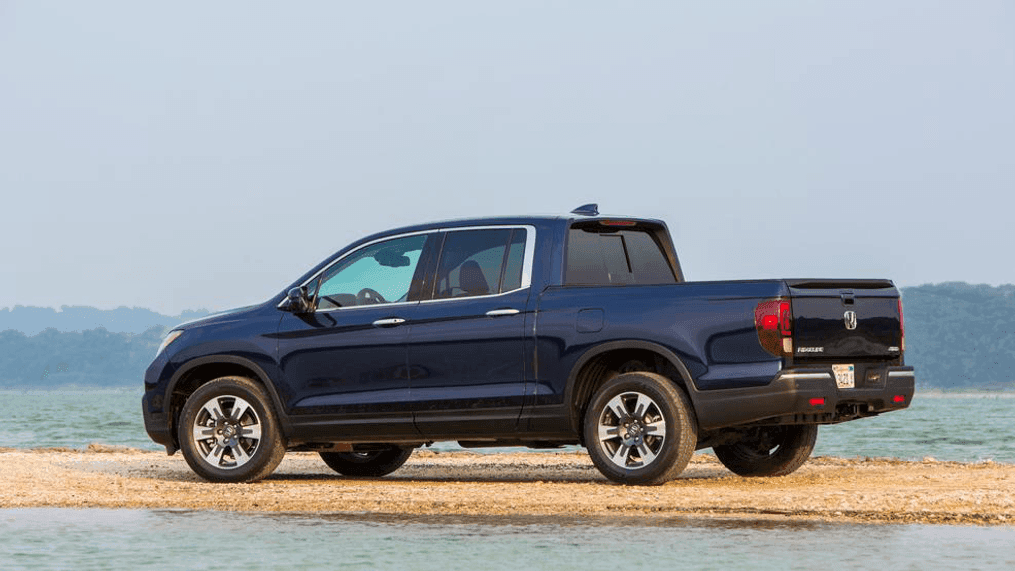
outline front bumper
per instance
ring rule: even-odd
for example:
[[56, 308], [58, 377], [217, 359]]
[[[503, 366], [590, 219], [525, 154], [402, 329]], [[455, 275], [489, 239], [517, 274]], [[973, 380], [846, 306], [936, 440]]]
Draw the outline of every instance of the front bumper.
[[915, 378], [913, 366], [857, 365], [860, 381], [855, 388], [841, 389], [837, 387], [831, 366], [784, 369], [768, 386], [700, 391], [693, 396], [700, 427], [706, 430], [725, 428], [760, 422], [782, 424], [831, 424], [875, 415], [908, 407], [914, 394]]
[[158, 403], [156, 410], [162, 410], [162, 412], [153, 412], [153, 399], [157, 400], [161, 400], [162, 396], [161, 392], [153, 390], [146, 392], [142, 398], [142, 409], [145, 427], [146, 431], [152, 440], [158, 444], [165, 446], [168, 454], [172, 455], [177, 449], [171, 433], [171, 420], [168, 413], [162, 408], [162, 404]]

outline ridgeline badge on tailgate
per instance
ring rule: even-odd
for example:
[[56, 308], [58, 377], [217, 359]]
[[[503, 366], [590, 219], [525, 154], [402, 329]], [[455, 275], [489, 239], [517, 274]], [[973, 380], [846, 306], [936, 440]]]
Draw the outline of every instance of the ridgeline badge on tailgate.
[[845, 326], [847, 330], [855, 330], [857, 326], [857, 317], [855, 311], [845, 311], [844, 316]]

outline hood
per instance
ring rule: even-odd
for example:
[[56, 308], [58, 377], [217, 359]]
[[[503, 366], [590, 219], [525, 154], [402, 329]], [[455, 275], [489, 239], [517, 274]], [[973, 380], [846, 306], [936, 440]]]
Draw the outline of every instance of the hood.
[[184, 330], [216, 324], [219, 324], [242, 319], [256, 310], [260, 308], [263, 304], [256, 304], [222, 311], [181, 323], [171, 328], [173, 330]]

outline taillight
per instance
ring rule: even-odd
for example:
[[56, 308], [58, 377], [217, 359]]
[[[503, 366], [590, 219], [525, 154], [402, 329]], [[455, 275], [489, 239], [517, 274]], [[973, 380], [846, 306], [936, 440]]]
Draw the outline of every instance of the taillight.
[[755, 321], [760, 343], [765, 350], [774, 355], [781, 356], [785, 354], [792, 354], [792, 315], [790, 301], [781, 299], [762, 301], [757, 306], [755, 312]]
[[902, 300], [900, 297], [898, 300], [898, 306], [900, 326], [901, 339], [900, 346], [901, 352], [905, 352], [905, 326], [904, 321]]

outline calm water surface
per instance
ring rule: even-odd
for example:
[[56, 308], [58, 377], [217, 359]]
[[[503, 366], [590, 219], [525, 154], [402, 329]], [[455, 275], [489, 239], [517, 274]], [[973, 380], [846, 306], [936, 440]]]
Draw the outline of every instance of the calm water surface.
[[[972, 462], [988, 460], [1015, 464], [1015, 394], [950, 394], [918, 392], [911, 408], [877, 417], [821, 428], [815, 455], [846, 457], [895, 457], [905, 459], [921, 459], [929, 456], [937, 459]], [[150, 441], [144, 431], [140, 408], [141, 389], [67, 389], [42, 391], [0, 390], [0, 447], [34, 448], [39, 447], [63, 447], [82, 448], [93, 442], [155, 450], [160, 448]], [[436, 447], [446, 450], [459, 448], [452, 443], [441, 443]]]
[[[3, 509], [0, 503], [0, 569], [111, 569], [143, 567], [165, 569], [437, 569], [509, 570], [528, 569], [812, 569], [831, 565], [837, 569], [1015, 569], [1015, 528], [751, 522], [673, 519], [646, 526], [633, 519], [519, 518], [392, 518], [374, 515], [271, 514], [137, 510]], [[845, 457], [884, 456], [918, 459], [930, 456], [943, 460], [1015, 462], [1015, 395], [919, 394], [909, 410], [821, 429], [815, 454]], [[68, 389], [47, 391], [0, 390], [0, 447], [86, 447], [90, 442], [159, 450], [146, 436], [140, 414], [140, 389]], [[438, 444], [441, 449], [457, 449], [454, 444]]]
[[421, 570], [618, 569], [812, 569], [830, 566], [835, 569], [957, 569], [1015, 569], [1015, 528], [750, 522], [675, 519], [644, 527], [635, 520], [576, 519], [561, 523], [559, 519], [469, 518], [384, 519], [350, 516], [134, 510], [0, 509], [0, 561], [5, 569], [97, 569], [120, 568], [197, 569], [416, 569]]

